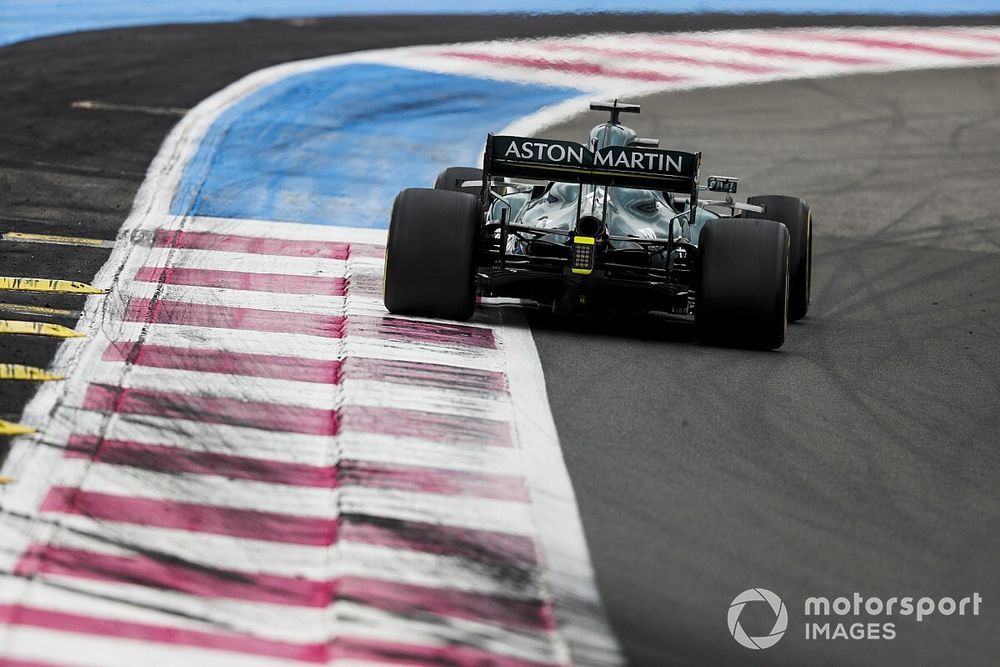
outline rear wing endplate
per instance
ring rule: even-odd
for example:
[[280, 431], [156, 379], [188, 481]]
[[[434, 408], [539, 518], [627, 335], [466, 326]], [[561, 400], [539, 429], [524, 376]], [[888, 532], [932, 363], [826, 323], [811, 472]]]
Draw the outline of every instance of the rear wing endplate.
[[545, 181], [571, 182], [631, 188], [660, 190], [679, 193], [692, 193], [696, 196], [701, 154], [638, 146], [611, 146], [595, 152], [580, 143], [557, 140], [488, 134], [484, 161], [484, 177], [487, 182], [494, 177], [506, 177]]

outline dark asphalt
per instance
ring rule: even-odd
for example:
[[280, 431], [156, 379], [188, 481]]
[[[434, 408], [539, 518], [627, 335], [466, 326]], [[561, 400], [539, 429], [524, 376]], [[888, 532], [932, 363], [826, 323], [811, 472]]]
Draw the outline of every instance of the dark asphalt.
[[[534, 328], [555, 414], [609, 612], [634, 665], [746, 663], [752, 659], [785, 664], [995, 664], [998, 651], [998, 460], [1000, 392], [997, 352], [1000, 264], [997, 213], [1000, 77], [996, 69], [851, 78], [677, 94], [653, 100], [638, 124], [644, 135], [662, 136], [665, 144], [705, 151], [706, 170], [741, 175], [741, 193], [789, 192], [811, 200], [817, 220], [813, 311], [778, 353], [760, 354], [697, 346], [687, 327], [652, 323], [630, 330], [534, 317]], [[933, 19], [850, 17], [394, 17], [139, 28], [45, 38], [0, 49], [0, 229], [113, 238], [156, 151], [175, 118], [70, 108], [81, 99], [136, 105], [188, 107], [249, 72], [280, 62], [352, 50], [420, 43], [591, 31], [697, 29], [773, 25], [929, 23], [997, 23], [997, 18]], [[795, 602], [808, 594], [847, 595], [855, 590], [880, 595], [965, 595], [978, 590], [987, 600], [983, 617], [899, 621], [896, 641], [805, 643]], [[724, 617], [732, 596], [753, 585], [771, 588], [791, 605], [790, 634], [776, 647], [755, 655], [732, 643]], [[0, 274], [89, 280], [106, 258], [104, 250], [0, 244]], [[57, 345], [37, 338], [0, 338], [0, 361], [46, 366]], [[16, 419], [35, 386], [4, 381], [0, 386], [0, 418]], [[0, 294], [0, 300], [78, 309], [82, 298]], [[557, 131], [577, 139], [590, 126], [589, 118]], [[590, 365], [578, 363], [583, 347], [592, 348]]]
[[[741, 194], [801, 194], [813, 207], [816, 229], [812, 310], [777, 353], [760, 353], [698, 346], [686, 326], [651, 322], [626, 330], [534, 317], [533, 327], [568, 468], [575, 485], [603, 596], [633, 664], [995, 665], [1000, 651], [1000, 208], [1000, 68], [984, 68], [839, 78], [670, 94], [647, 99], [635, 124], [641, 136], [659, 136], [670, 147], [705, 151], [704, 173], [741, 176]], [[966, 596], [978, 590], [986, 601], [980, 618], [897, 619], [896, 640], [805, 641], [802, 604], [808, 595], [849, 596], [856, 591], [870, 596]], [[736, 594], [755, 585], [773, 590], [790, 606], [790, 633], [775, 647], [755, 654], [733, 643], [726, 626], [726, 609]], [[597, 114], [543, 133], [552, 137], [583, 138]], [[773, 616], [758, 623], [758, 635], [769, 631]]]

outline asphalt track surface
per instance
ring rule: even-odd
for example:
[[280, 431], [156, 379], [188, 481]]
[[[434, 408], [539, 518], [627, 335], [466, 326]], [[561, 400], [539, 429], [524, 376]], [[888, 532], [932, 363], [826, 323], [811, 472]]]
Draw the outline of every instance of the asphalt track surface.
[[[995, 190], [1000, 174], [1000, 69], [987, 68], [856, 77], [673, 94], [649, 100], [637, 128], [672, 145], [705, 151], [705, 170], [742, 176], [741, 193], [799, 193], [812, 203], [817, 223], [813, 311], [776, 354], [698, 347], [686, 326], [655, 321], [624, 327], [532, 317], [552, 405], [609, 614], [632, 663], [903, 664], [995, 664], [998, 624], [1000, 501], [995, 487], [1000, 469], [1000, 363], [998, 359], [1000, 256]], [[421, 43], [608, 30], [646, 30], [830, 23], [885, 23], [887, 18], [612, 17], [348, 19], [129, 29], [50, 38], [0, 48], [0, 224], [7, 230], [113, 238], [160, 143], [177, 118], [129, 112], [96, 112], [69, 107], [78, 99], [163, 107], [188, 107], [249, 72], [274, 63], [343, 51]], [[751, 586], [770, 587], [793, 605], [809, 595], [967, 595], [977, 590], [989, 601], [979, 618], [897, 619], [897, 640], [807, 642], [790, 632], [777, 647], [755, 655], [737, 646], [728, 635], [724, 614], [734, 595]], [[1, 274], [88, 280], [107, 257], [104, 250], [24, 245], [3, 248]], [[57, 343], [8, 338], [0, 349], [0, 361], [46, 366]], [[34, 389], [31, 383], [3, 383], [0, 418], [15, 419]], [[76, 310], [83, 298], [10, 296], [2, 299]], [[580, 138], [593, 119], [583, 119], [545, 134]], [[766, 632], [768, 619], [745, 619], [750, 634]], [[801, 632], [801, 610], [792, 605], [792, 629]]]
[[[758, 655], [762, 664], [995, 664], [999, 649], [997, 595], [1000, 590], [1000, 450], [1000, 208], [993, 193], [1000, 180], [1000, 68], [985, 68], [846, 77], [669, 94], [643, 100], [647, 112], [634, 122], [641, 136], [658, 136], [671, 146], [705, 151], [703, 174], [742, 175], [741, 192], [799, 194], [813, 206], [815, 230], [813, 304], [808, 318], [792, 326], [780, 352], [764, 353], [698, 346], [688, 327], [648, 321], [626, 329], [535, 317], [532, 324], [559, 433], [595, 561], [599, 586], [622, 640], [636, 664], [752, 662]], [[767, 587], [789, 601], [814, 595], [967, 595], [976, 590], [994, 601], [978, 619], [901, 620], [894, 640], [806, 642], [801, 636], [801, 606], [791, 609], [793, 633], [772, 649], [751, 655], [729, 640], [721, 611], [742, 589]], [[593, 119], [583, 118], [545, 134], [565, 138], [585, 136]], [[765, 635], [774, 616], [757, 629]]]

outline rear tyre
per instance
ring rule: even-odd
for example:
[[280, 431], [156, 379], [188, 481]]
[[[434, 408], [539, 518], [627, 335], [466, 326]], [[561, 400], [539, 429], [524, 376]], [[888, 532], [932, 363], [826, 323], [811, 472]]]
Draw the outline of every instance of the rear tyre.
[[699, 246], [700, 262], [700, 287], [696, 297], [695, 319], [698, 336], [703, 342], [759, 349], [776, 349], [783, 344], [787, 328], [789, 233], [783, 223], [767, 220], [720, 220], [707, 221], [701, 233]]
[[470, 186], [464, 187], [460, 184], [467, 181], [481, 181], [483, 177], [483, 172], [481, 169], [466, 167], [449, 167], [442, 171], [435, 180], [434, 189], [441, 190], [461, 192], [475, 195], [479, 197], [481, 193], [481, 186]]
[[467, 321], [472, 316], [475, 306], [475, 264], [476, 242], [480, 224], [479, 198], [460, 192], [426, 189], [406, 189], [399, 193], [393, 205], [388, 235], [383, 283], [384, 305], [392, 313]]
[[743, 217], [766, 219], [781, 222], [788, 228], [790, 239], [789, 270], [789, 321], [794, 322], [805, 317], [809, 309], [811, 294], [812, 230], [811, 210], [805, 202], [799, 198], [779, 195], [767, 195], [747, 198], [748, 203], [764, 207], [765, 211], [761, 214], [744, 212]]

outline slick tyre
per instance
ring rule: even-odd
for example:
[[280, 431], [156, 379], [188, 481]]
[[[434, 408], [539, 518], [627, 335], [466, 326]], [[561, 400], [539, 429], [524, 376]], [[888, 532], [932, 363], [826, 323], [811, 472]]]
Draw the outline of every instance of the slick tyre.
[[449, 167], [442, 171], [437, 177], [434, 184], [434, 189], [441, 190], [461, 192], [475, 195], [479, 197], [481, 193], [481, 186], [474, 186], [462, 187], [461, 183], [468, 181], [481, 181], [483, 177], [483, 170], [469, 167]]
[[465, 321], [472, 316], [475, 306], [475, 270], [476, 244], [480, 220], [478, 198], [472, 195], [453, 191], [425, 189], [406, 189], [399, 193], [394, 202], [391, 215], [386, 252], [383, 288], [385, 306], [391, 313], [440, 318]]
[[745, 212], [743, 217], [774, 220], [782, 223], [788, 228], [790, 239], [789, 270], [789, 322], [795, 322], [805, 317], [809, 308], [811, 295], [812, 223], [811, 210], [803, 200], [794, 197], [774, 195], [748, 197], [748, 203], [764, 207], [765, 211], [761, 214]]
[[779, 222], [767, 220], [710, 220], [701, 231], [699, 248], [700, 262], [700, 283], [696, 297], [695, 320], [699, 338], [706, 343], [758, 349], [776, 349], [783, 344], [787, 328], [789, 235], [787, 228]]

